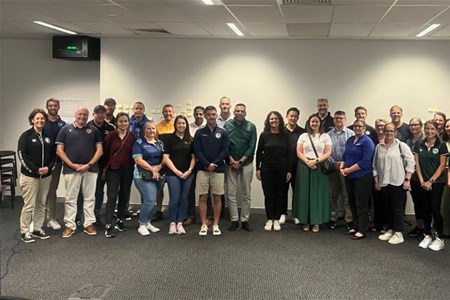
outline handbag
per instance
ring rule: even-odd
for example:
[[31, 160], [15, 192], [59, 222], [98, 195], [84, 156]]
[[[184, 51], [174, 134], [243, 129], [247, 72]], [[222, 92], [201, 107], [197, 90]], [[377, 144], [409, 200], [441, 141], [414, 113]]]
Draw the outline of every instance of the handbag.
[[153, 172], [149, 170], [145, 169], [138, 165], [137, 165], [139, 173], [144, 181], [157, 181], [157, 180], [153, 178]]
[[[323, 173], [326, 175], [332, 174], [333, 173], [337, 171], [337, 170], [334, 163], [329, 160], [327, 160], [319, 164], [322, 172]], [[316, 149], [314, 144], [310, 135], [308, 133], [308, 136], [309, 138], [315, 154], [317, 159], [319, 156]]]

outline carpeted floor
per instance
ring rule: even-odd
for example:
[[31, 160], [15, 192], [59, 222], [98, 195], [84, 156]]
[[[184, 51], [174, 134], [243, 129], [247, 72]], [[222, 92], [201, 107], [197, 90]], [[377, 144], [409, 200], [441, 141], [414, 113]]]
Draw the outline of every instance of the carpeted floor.
[[[450, 249], [435, 252], [419, 248], [416, 239], [406, 238], [405, 243], [396, 246], [377, 240], [377, 233], [370, 233], [366, 240], [354, 241], [343, 235], [344, 226], [334, 230], [322, 229], [318, 234], [302, 232], [299, 226], [290, 223], [282, 227], [282, 232], [267, 232], [263, 230], [265, 217], [262, 211], [257, 211], [252, 215], [251, 222], [255, 230], [251, 233], [240, 230], [233, 232], [226, 231], [229, 221], [221, 222], [222, 236], [214, 238], [210, 231], [207, 237], [198, 236], [199, 225], [187, 227], [187, 236], [169, 236], [167, 219], [154, 223], [162, 228], [162, 232], [143, 237], [137, 233], [137, 219], [127, 222], [129, 232], [119, 233], [115, 239], [106, 239], [102, 233], [91, 238], [79, 230], [72, 238], [62, 239], [59, 232], [48, 230], [52, 238], [27, 245], [19, 240], [18, 221], [21, 205], [19, 198], [15, 209], [1, 208], [1, 276], [1, 295], [33, 299], [249, 299], [447, 299], [450, 294]], [[62, 215], [62, 203], [58, 205]], [[446, 240], [449, 249], [450, 241]]]

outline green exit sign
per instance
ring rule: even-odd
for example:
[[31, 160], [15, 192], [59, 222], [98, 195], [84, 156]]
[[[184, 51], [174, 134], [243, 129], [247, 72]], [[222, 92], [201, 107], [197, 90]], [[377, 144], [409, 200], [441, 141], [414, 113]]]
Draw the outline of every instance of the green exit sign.
[[78, 47], [74, 46], [67, 46], [66, 48], [67, 50], [76, 51], [78, 50]]

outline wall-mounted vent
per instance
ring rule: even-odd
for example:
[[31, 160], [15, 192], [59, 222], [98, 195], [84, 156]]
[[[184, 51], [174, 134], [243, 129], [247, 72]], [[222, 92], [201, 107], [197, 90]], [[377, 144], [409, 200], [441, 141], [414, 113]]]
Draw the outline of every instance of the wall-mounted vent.
[[334, 0], [280, 0], [282, 1], [282, 5], [333, 5]]

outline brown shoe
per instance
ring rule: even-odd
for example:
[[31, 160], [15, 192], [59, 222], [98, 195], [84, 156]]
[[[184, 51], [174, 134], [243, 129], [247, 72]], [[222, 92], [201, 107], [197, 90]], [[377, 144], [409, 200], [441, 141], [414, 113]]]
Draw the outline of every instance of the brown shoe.
[[85, 233], [92, 236], [95, 235], [97, 235], [97, 232], [94, 226], [92, 224], [84, 228], [84, 233]]
[[190, 218], [186, 219], [183, 223], [183, 226], [189, 226], [193, 224], [194, 224], [194, 220]]
[[312, 232], [316, 233], [319, 232], [320, 228], [319, 229], [319, 225], [313, 225], [312, 230]]
[[64, 229], [62, 234], [62, 238], [68, 238], [72, 236], [75, 232], [75, 231], [68, 227], [64, 227], [66, 228]]
[[310, 229], [309, 224], [305, 224], [304, 226], [303, 224], [303, 230], [304, 232], [308, 232]]

